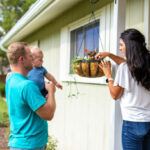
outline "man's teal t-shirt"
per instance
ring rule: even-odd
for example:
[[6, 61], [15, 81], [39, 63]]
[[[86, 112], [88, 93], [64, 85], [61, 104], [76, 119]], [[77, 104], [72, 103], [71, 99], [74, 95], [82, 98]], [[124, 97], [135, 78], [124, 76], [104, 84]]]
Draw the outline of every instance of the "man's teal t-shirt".
[[24, 76], [18, 73], [12, 73], [7, 77], [6, 82], [6, 97], [8, 108], [10, 123], [10, 131], [9, 144], [7, 144], [11, 147], [22, 148], [26, 148], [31, 149], [43, 147], [47, 143], [48, 137], [48, 128], [47, 121], [41, 118], [37, 115], [35, 111], [47, 102], [46, 101], [45, 99], [41, 94], [38, 87], [37, 86], [34, 82], [29, 80]]

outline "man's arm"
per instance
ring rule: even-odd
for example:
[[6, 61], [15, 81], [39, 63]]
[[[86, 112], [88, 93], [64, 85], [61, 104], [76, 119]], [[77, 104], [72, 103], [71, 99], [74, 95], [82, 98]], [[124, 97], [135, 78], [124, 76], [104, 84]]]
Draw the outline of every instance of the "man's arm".
[[55, 111], [56, 107], [55, 96], [55, 92], [56, 88], [55, 90], [55, 85], [51, 83], [49, 85], [48, 83], [46, 88], [48, 91], [48, 95], [47, 102], [36, 111], [37, 114], [42, 118], [46, 120], [51, 120], [53, 118]]

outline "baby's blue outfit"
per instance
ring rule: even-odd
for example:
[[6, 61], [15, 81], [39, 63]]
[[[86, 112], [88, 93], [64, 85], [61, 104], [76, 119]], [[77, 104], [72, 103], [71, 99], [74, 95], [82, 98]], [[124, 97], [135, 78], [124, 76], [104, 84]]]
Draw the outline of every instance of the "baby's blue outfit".
[[32, 149], [41, 148], [45, 146], [47, 142], [48, 138], [48, 128], [47, 121], [38, 116], [35, 111], [36, 111], [42, 106], [46, 103], [46, 100], [42, 95], [39, 89], [35, 83], [24, 76], [18, 73], [12, 73], [7, 77], [6, 82], [6, 99], [8, 107], [9, 116], [10, 122], [10, 134], [8, 146], [16, 148]]
[[28, 79], [34, 81], [38, 86], [41, 92], [44, 88], [45, 90], [45, 84], [44, 77], [47, 72], [47, 70], [42, 66], [40, 67], [34, 67], [28, 74]]

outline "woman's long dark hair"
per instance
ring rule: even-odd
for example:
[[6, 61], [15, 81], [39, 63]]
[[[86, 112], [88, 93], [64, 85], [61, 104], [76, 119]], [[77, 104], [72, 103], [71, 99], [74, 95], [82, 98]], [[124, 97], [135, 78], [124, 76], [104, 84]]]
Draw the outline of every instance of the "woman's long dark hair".
[[131, 73], [132, 77], [146, 89], [150, 91], [150, 52], [146, 47], [145, 38], [143, 34], [137, 30], [135, 29], [128, 29], [121, 33], [121, 34], [120, 38], [124, 41], [126, 48], [126, 54], [127, 64]]

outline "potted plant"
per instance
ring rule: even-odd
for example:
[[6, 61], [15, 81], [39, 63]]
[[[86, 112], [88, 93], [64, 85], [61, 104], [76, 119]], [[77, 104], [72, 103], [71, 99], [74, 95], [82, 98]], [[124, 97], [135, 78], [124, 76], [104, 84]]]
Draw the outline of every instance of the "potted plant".
[[80, 57], [75, 58], [72, 62], [72, 68], [74, 73], [79, 75], [79, 76], [91, 78], [99, 77], [104, 76], [104, 74], [102, 70], [100, 69], [99, 64], [102, 60], [101, 59], [97, 60], [95, 58], [96, 52], [94, 51], [90, 51], [86, 49], [84, 50], [87, 54], [87, 57], [82, 58]]

